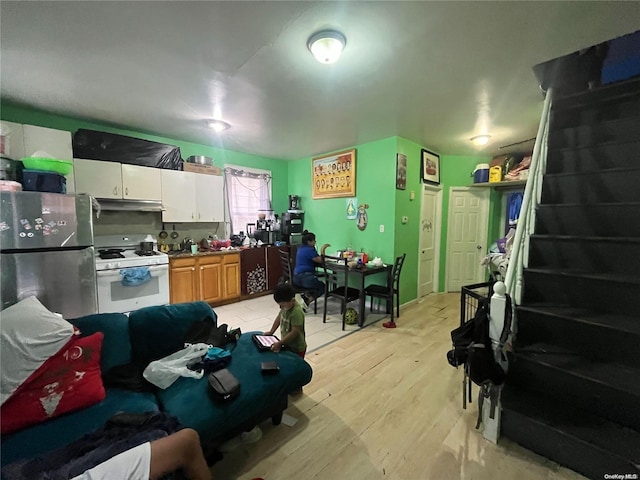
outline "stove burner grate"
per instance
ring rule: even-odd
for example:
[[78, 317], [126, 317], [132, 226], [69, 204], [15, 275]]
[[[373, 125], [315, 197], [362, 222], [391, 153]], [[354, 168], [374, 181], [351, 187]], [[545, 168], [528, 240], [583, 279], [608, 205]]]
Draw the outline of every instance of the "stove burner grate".
[[122, 254], [123, 250], [119, 249], [109, 249], [105, 250], [99, 250], [98, 254], [100, 259], [109, 259], [124, 258], [126, 257]]
[[135, 253], [139, 256], [151, 256], [158, 255], [159, 253], [153, 250], [149, 250], [145, 251], [135, 251]]

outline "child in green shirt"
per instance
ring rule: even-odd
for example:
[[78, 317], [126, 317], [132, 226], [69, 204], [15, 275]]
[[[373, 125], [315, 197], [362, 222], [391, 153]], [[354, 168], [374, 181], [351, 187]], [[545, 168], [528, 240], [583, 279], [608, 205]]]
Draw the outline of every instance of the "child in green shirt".
[[292, 287], [288, 284], [281, 284], [276, 287], [274, 293], [274, 299], [281, 309], [274, 322], [270, 331], [264, 332], [265, 335], [273, 335], [279, 326], [281, 333], [281, 340], [275, 343], [271, 346], [271, 350], [275, 352], [279, 352], [283, 346], [304, 358], [307, 347], [305, 333], [305, 314], [301, 307], [295, 299], [295, 293]]

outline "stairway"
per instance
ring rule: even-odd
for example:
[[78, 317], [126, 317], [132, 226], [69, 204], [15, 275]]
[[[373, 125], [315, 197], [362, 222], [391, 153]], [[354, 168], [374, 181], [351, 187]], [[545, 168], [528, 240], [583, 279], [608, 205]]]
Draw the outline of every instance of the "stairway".
[[547, 168], [543, 183], [541, 203], [537, 209], [535, 234], [530, 237], [529, 261], [524, 273], [524, 292], [521, 304], [516, 309], [518, 329], [507, 380], [502, 393], [502, 436], [590, 478], [603, 480], [605, 474], [631, 474], [628, 478], [640, 478], [640, 78], [555, 99], [551, 111]]

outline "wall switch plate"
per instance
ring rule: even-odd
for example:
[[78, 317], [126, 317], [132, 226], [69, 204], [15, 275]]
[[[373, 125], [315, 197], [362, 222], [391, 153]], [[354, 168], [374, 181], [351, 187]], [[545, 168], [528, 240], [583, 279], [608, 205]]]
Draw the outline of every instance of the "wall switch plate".
[[380, 225], [379, 227], [379, 231], [380, 233], [384, 233], [384, 225]]
[[410, 200], [414, 200], [415, 198], [415, 191], [412, 190], [410, 193]]
[[405, 224], [408, 222], [408, 216], [403, 216], [402, 219], [402, 223]]

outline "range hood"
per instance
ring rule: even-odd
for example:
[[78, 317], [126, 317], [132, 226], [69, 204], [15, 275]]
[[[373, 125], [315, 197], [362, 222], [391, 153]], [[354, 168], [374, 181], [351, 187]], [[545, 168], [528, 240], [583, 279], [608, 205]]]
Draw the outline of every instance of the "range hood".
[[163, 211], [162, 201], [142, 200], [134, 200], [114, 199], [96, 198], [101, 210], [104, 211], [114, 211], [159, 212]]

